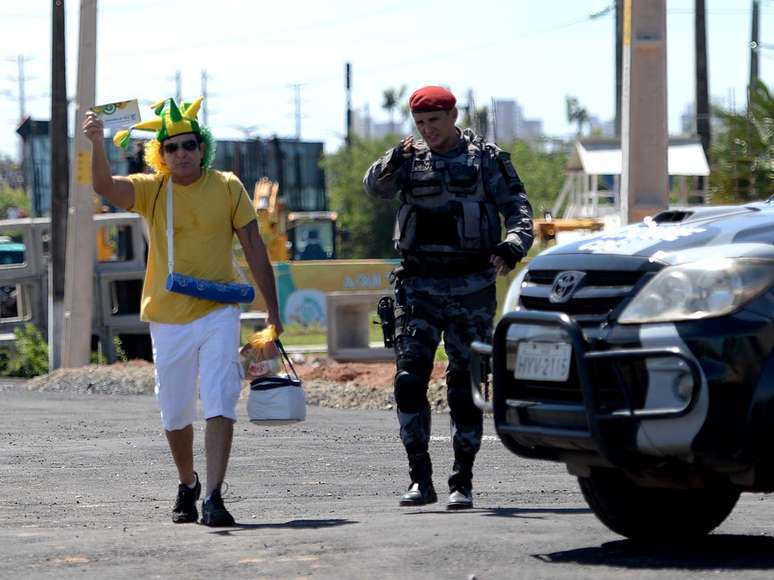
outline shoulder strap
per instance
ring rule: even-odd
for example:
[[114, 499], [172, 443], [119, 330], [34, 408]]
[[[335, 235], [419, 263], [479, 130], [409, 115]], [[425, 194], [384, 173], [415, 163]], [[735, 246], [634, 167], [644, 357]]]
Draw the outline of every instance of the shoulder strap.
[[174, 258], [173, 227], [174, 218], [173, 209], [173, 195], [172, 180], [171, 175], [167, 182], [167, 192], [166, 208], [167, 206], [166, 221], [167, 251], [168, 273], [171, 275], [174, 271]]

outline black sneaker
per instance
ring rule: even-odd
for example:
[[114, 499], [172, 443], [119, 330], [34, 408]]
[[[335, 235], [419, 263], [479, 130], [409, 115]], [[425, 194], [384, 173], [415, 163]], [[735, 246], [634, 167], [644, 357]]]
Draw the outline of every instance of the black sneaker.
[[413, 482], [405, 493], [401, 497], [399, 505], [404, 507], [415, 506], [420, 506], [430, 504], [437, 502], [437, 496], [432, 482], [423, 483]]
[[211, 495], [209, 500], [202, 502], [202, 515], [201, 524], [212, 527], [227, 527], [235, 525], [235, 520], [227, 510], [224, 505], [221, 495], [220, 488], [216, 488]]
[[189, 488], [186, 484], [180, 483], [172, 515], [172, 521], [175, 523], [192, 523], [197, 521], [198, 515], [196, 504], [201, 492], [201, 485], [197, 473], [193, 472], [196, 478], [196, 484], [194, 488]]

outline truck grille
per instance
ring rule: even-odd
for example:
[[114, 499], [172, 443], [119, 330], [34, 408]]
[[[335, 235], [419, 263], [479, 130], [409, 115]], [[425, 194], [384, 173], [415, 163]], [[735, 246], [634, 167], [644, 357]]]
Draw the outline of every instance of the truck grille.
[[[648, 276], [660, 269], [661, 265], [643, 260], [637, 263], [632, 261], [611, 263], [608, 256], [590, 256], [583, 262], [576, 257], [557, 263], [544, 263], [547, 267], [530, 269], [524, 280], [520, 296], [520, 306], [523, 310], [562, 312], [573, 318], [581, 327], [587, 341], [594, 343], [601, 330], [600, 325], [608, 319], [613, 311], [632, 295], [633, 290]], [[589, 372], [593, 378], [598, 410], [612, 411], [629, 407], [638, 408], [643, 405], [648, 376], [642, 361], [630, 361], [588, 360]], [[575, 361], [573, 362], [566, 382], [535, 381], [516, 381], [511, 373], [507, 392], [513, 399], [549, 403], [579, 404], [583, 402]], [[550, 295], [560, 273], [580, 270], [584, 275], [565, 302], [551, 302]], [[578, 263], [583, 263], [583, 269], [577, 268]]]
[[520, 306], [527, 310], [562, 312], [576, 318], [581, 325], [601, 322], [626, 298], [645, 273], [641, 271], [607, 271], [589, 270], [584, 272], [585, 276], [567, 302], [554, 303], [550, 300], [553, 284], [562, 270], [529, 270], [524, 282], [520, 299]]

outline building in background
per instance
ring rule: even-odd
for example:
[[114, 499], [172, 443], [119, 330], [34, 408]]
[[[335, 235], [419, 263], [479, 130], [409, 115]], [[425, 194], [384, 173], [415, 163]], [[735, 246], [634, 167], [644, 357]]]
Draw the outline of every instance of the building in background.
[[[17, 133], [22, 137], [22, 154], [21, 165], [23, 177], [23, 186], [30, 200], [32, 217], [49, 216], [51, 211], [50, 157], [49, 120], [37, 120], [27, 117], [17, 129]], [[108, 154], [108, 159], [115, 174], [126, 175], [128, 166], [127, 155], [113, 146], [111, 141], [106, 139], [106, 150]]]
[[543, 121], [536, 119], [527, 119], [524, 115], [522, 107], [514, 99], [493, 99], [491, 108], [492, 118], [489, 137], [499, 144], [507, 144], [519, 139], [532, 142], [539, 141], [543, 136]]
[[362, 110], [353, 110], [353, 132], [359, 137], [363, 139], [382, 139], [390, 135], [398, 135], [403, 136], [413, 133], [413, 125], [398, 113], [392, 122], [378, 122], [374, 120], [370, 114], [369, 106], [365, 106]]

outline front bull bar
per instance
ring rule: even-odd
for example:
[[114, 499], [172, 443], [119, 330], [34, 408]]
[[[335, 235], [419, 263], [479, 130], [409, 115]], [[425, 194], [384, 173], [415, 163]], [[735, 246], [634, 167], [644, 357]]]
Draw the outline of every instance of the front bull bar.
[[[684, 416], [692, 410], [698, 400], [703, 374], [697, 361], [676, 347], [615, 349], [606, 351], [591, 351], [579, 325], [563, 312], [515, 311], [503, 316], [497, 324], [492, 345], [480, 342], [472, 342], [471, 375], [471, 386], [474, 402], [481, 410], [494, 412], [495, 424], [498, 429], [505, 423], [506, 407], [539, 406], [541, 401], [517, 401], [506, 397], [501, 386], [509, 381], [520, 381], [510, 376], [506, 364], [508, 330], [511, 325], [547, 327], [558, 327], [571, 347], [588, 427], [588, 435], [595, 444], [600, 454], [613, 464], [627, 463], [620, 449], [608, 443], [603, 424], [609, 421], [635, 421], [674, 418]], [[588, 361], [607, 359], [650, 359], [676, 357], [687, 365], [692, 381], [690, 392], [686, 402], [680, 406], [651, 409], [634, 408], [630, 386], [621, 380], [616, 383], [629, 407], [610, 412], [601, 409], [598, 395], [591, 377]], [[492, 397], [489, 401], [481, 392], [481, 357], [489, 357], [492, 363]], [[507, 432], [513, 435], [535, 435], [536, 426], [507, 424]], [[530, 447], [517, 445], [519, 453], [525, 456], [536, 456]]]

